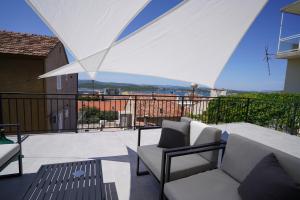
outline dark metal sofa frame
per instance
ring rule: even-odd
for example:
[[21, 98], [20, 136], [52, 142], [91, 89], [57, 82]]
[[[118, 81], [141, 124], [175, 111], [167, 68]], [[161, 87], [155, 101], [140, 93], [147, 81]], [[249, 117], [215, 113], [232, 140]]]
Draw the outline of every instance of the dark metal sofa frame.
[[9, 127], [16, 127], [17, 141], [17, 142], [20, 146], [20, 147], [19, 151], [15, 154], [7, 161], [1, 166], [0, 167], [0, 172], [5, 168], [12, 162], [16, 160], [18, 160], [18, 173], [9, 174], [3, 175], [0, 176], [0, 178], [6, 178], [10, 177], [21, 176], [23, 173], [23, 169], [22, 158], [23, 158], [21, 145], [22, 139], [21, 141], [20, 126], [19, 124], [0, 124], [0, 128]]
[[[161, 174], [161, 176], [159, 180], [147, 165], [143, 162], [145, 166], [147, 169], [147, 171], [139, 171], [140, 164], [140, 160], [142, 160], [137, 153], [137, 158], [136, 175], [139, 176], [147, 175], [152, 174], [158, 182], [160, 185], [160, 199], [165, 199], [164, 192], [164, 185], [165, 183], [170, 181], [170, 174], [171, 164], [172, 158], [191, 154], [201, 153], [205, 152], [218, 150], [222, 150], [222, 153], [221, 158], [222, 160], [225, 150], [226, 146], [226, 142], [224, 141], [218, 141], [220, 142], [206, 143], [208, 144], [197, 145], [182, 147], [166, 149], [165, 148], [162, 152]], [[158, 126], [151, 126], [147, 127], [140, 127], [138, 130], [138, 141], [137, 146], [139, 147], [141, 143], [141, 136], [142, 130], [160, 129], [162, 127]]]

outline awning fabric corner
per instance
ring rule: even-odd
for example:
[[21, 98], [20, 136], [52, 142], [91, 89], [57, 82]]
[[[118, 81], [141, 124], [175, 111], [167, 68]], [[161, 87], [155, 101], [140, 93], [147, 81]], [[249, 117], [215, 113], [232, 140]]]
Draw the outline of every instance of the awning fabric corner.
[[[77, 50], [77, 47], [71, 45], [83, 43], [77, 41], [74, 36], [69, 35], [67, 36], [59, 32], [55, 32], [68, 43], [70, 49], [74, 49], [75, 55], [82, 51], [78, 57], [78, 63], [83, 69], [90, 68], [90, 71], [98, 71], [119, 72], [163, 77], [173, 79], [199, 83], [213, 88], [223, 68], [248, 29], [262, 9], [268, 0], [187, 0], [153, 22], [152, 22], [120, 41], [114, 42], [111, 46], [106, 47], [112, 40], [96, 34], [97, 30], [90, 29], [83, 31], [81, 36], [87, 41], [86, 50]], [[101, 63], [96, 69], [89, 65], [94, 62], [87, 59], [100, 59]], [[102, 24], [100, 19], [93, 15], [90, 20], [98, 21], [99, 29]], [[27, 0], [31, 2], [41, 2], [46, 1], [49, 3], [54, 0]], [[60, 68], [63, 70], [57, 69], [55, 74], [61, 74], [65, 73], [65, 68]], [[103, 25], [101, 30], [106, 28], [111, 29], [115, 24], [111, 22], [110, 26]], [[37, 8], [42, 15], [46, 12], [51, 12]], [[109, 42], [103, 42], [104, 45], [97, 44], [98, 41], [107, 41]], [[69, 17], [63, 15], [63, 11], [61, 11], [60, 18]], [[47, 76], [55, 75], [49, 72]], [[56, 30], [55, 25], [50, 26]], [[122, 15], [122, 10], [117, 14]], [[51, 19], [55, 22], [55, 17]], [[65, 24], [66, 28], [70, 25]], [[125, 9], [127, 5], [123, 5]]]
[[298, 15], [300, 15], [300, 1], [296, 1], [282, 8], [281, 11], [287, 13]]

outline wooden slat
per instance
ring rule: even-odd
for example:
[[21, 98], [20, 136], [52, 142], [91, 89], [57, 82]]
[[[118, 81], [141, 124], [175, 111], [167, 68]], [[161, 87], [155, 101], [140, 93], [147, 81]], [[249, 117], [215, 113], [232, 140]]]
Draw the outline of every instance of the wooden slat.
[[94, 161], [95, 171], [96, 175], [95, 173], [96, 185], [96, 199], [101, 199], [102, 195], [102, 187], [100, 181], [101, 179], [100, 172], [101, 174], [100, 169], [100, 162], [96, 161]]
[[71, 182], [70, 180], [72, 176], [72, 169], [75, 164], [73, 163], [68, 163], [66, 167], [66, 172], [63, 178], [62, 176], [62, 180], [63, 179], [61, 183], [62, 185], [61, 190], [56, 199], [59, 200], [63, 200], [67, 194], [68, 192], [69, 187], [70, 189]]
[[71, 192], [73, 184], [73, 178], [74, 180], [73, 173], [75, 170], [77, 166], [76, 167], [76, 163], [72, 163], [70, 171], [68, 180], [66, 188], [64, 197], [62, 198], [65, 199], [70, 199]]
[[58, 199], [58, 197], [60, 194], [64, 194], [64, 190], [65, 190], [64, 184], [68, 179], [67, 180], [68, 173], [70, 170], [70, 164], [68, 163], [65, 163], [63, 164], [63, 168], [62, 172], [57, 180], [57, 187], [56, 191], [58, 191], [53, 193], [55, 194], [53, 194], [51, 199]]
[[[77, 192], [76, 198], [78, 199], [76, 200], [81, 200], [83, 199], [82, 195], [83, 197], [83, 188], [84, 176], [80, 176], [82, 177], [77, 178], [77, 183], [78, 183], [76, 192]], [[86, 162], [81, 162], [80, 169], [81, 171], [85, 171], [85, 167], [84, 167], [86, 164]]]
[[90, 189], [89, 185], [90, 187], [90, 180], [91, 178], [90, 173], [90, 169], [91, 163], [89, 160], [86, 164], [85, 169], [86, 174], [85, 175], [85, 180], [83, 194], [83, 199], [88, 200], [90, 200], [89, 189]]
[[23, 198], [26, 199], [30, 199], [33, 194], [34, 194], [36, 189], [37, 189], [39, 183], [39, 179], [40, 181], [41, 179], [47, 171], [45, 170], [49, 167], [47, 166], [42, 166], [38, 172], [35, 179], [31, 185], [30, 187], [25, 194]]
[[52, 191], [54, 190], [57, 185], [56, 181], [58, 177], [63, 169], [63, 164], [59, 164], [55, 166], [53, 166], [53, 172], [46, 182], [45, 182], [43, 187], [42, 188], [42, 193], [37, 199], [37, 200], [50, 199], [53, 193]]
[[36, 188], [35, 190], [29, 199], [30, 200], [36, 200], [41, 194], [46, 181], [51, 177], [51, 175], [53, 171], [53, 170], [52, 166], [49, 166], [46, 170], [45, 168], [46, 173], [38, 180], [37, 181], [38, 185], [37, 183]]

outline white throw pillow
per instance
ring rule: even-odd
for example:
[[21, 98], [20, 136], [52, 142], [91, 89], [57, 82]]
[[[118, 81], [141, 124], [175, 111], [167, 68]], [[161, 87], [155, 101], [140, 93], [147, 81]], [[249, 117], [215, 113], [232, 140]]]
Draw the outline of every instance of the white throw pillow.
[[190, 145], [194, 145], [195, 142], [201, 133], [204, 129], [205, 128], [210, 126], [206, 124], [198, 121], [191, 121], [190, 126]]

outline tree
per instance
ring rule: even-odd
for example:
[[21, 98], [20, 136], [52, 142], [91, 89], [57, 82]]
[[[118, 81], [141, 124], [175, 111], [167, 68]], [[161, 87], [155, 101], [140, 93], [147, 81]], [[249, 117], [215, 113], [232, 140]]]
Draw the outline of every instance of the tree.
[[118, 112], [116, 111], [101, 111], [94, 107], [84, 107], [80, 109], [80, 111], [82, 114], [82, 123], [99, 123], [101, 119], [102, 120], [106, 120], [109, 121], [118, 120]]

